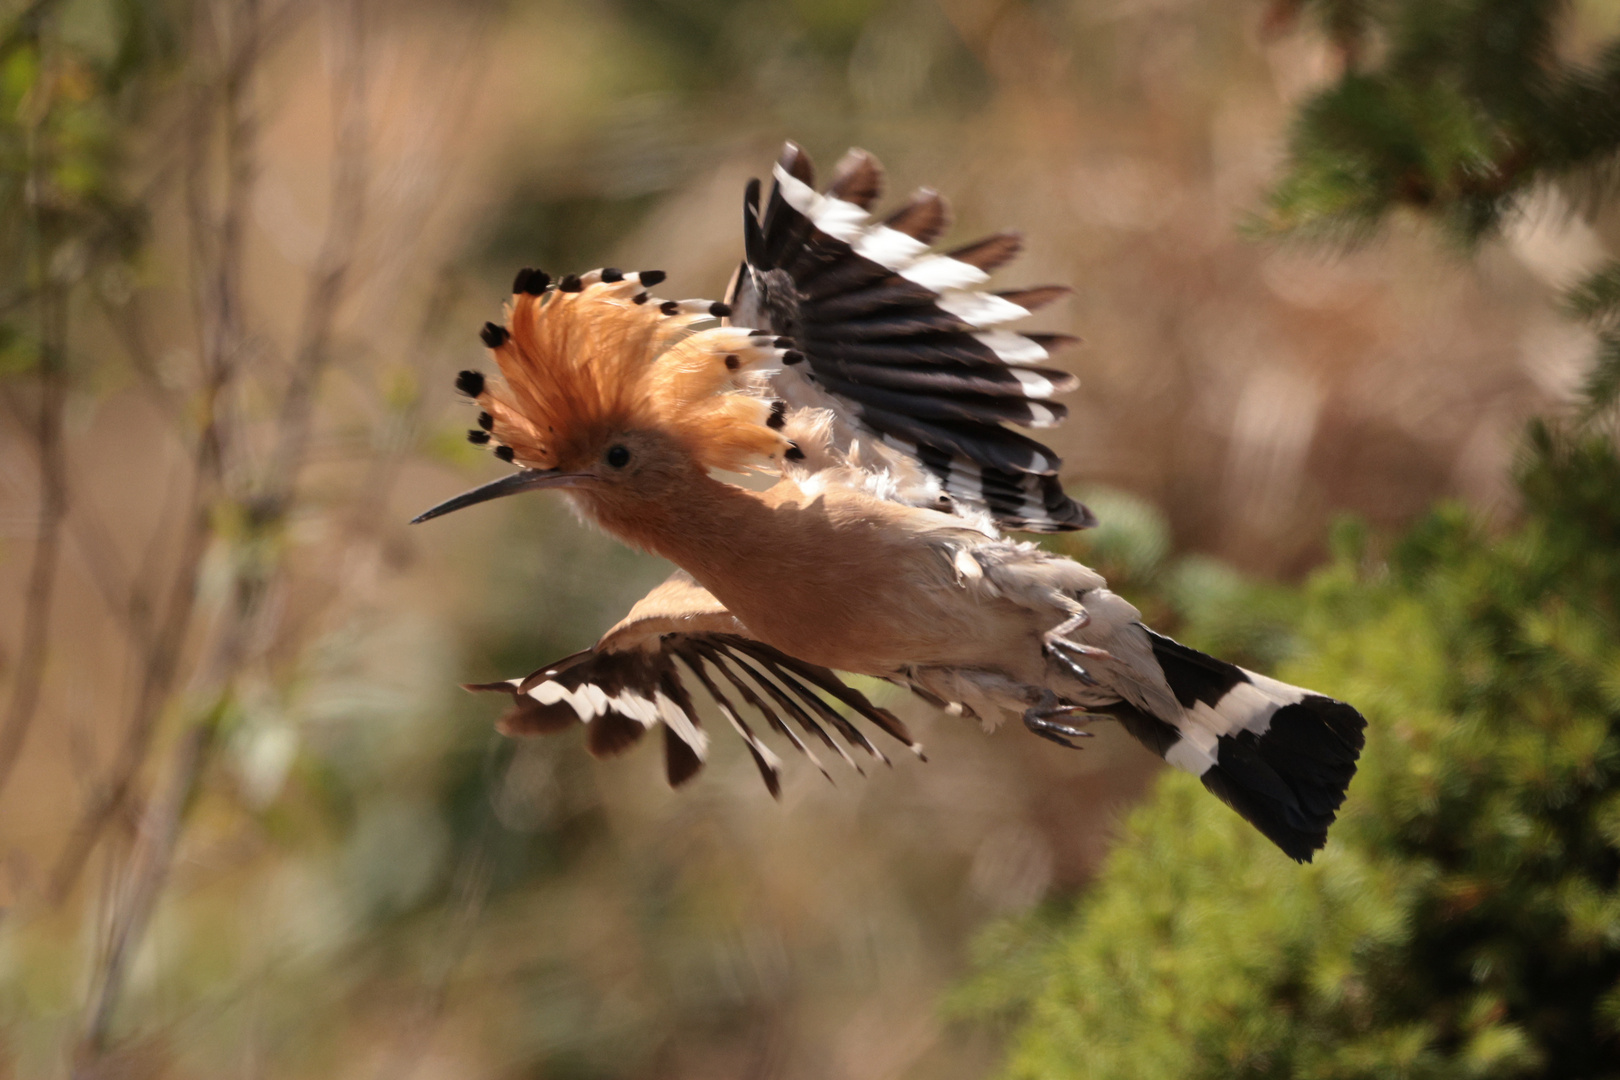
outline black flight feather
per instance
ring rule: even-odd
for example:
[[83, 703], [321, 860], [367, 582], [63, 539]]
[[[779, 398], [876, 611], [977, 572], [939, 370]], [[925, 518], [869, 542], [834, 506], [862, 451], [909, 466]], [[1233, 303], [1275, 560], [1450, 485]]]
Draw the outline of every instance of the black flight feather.
[[730, 700], [708, 674], [702, 657], [694, 648], [677, 652], [681, 659], [699, 680], [725, 716], [740, 732], [763, 781], [773, 798], [780, 799], [781, 794], [779, 769], [773, 766], [763, 754], [757, 736]]
[[[671, 787], [678, 787], [688, 781], [701, 770], [704, 762], [695, 749], [666, 723], [664, 729], [664, 751], [667, 780]], [[694, 729], [699, 727], [697, 713], [690, 695], [681, 681], [673, 664], [667, 660], [659, 679], [659, 687], [678, 709], [682, 711]]]
[[780, 708], [796, 721], [805, 732], [818, 738], [860, 773], [865, 773], [843, 747], [827, 733], [814, 718], [777, 685], [742, 658], [733, 654], [731, 658]]
[[[1044, 418], [1035, 413], [1027, 399], [1002, 396], [994, 397], [969, 393], [945, 395], [902, 393], [824, 376], [820, 380], [827, 390], [868, 406], [897, 413], [903, 410], [916, 419], [989, 424], [1007, 422], [1027, 425]], [[1049, 411], [1052, 419], [1063, 419], [1067, 414], [1067, 406], [1042, 401], [1038, 407]]]

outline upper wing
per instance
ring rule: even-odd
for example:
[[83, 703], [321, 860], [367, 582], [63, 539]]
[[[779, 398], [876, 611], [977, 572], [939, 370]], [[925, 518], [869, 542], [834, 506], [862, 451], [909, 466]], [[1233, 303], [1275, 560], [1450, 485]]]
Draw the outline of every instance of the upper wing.
[[774, 172], [775, 184], [761, 216], [757, 180], [748, 187], [745, 207], [746, 257], [727, 294], [734, 322], [791, 337], [807, 359], [806, 368], [787, 367], [776, 378], [776, 389], [793, 405], [831, 408], [850, 434], [865, 433], [918, 460], [952, 499], [989, 512], [1004, 527], [1051, 532], [1095, 525], [1091, 512], [1064, 494], [1057, 474], [1061, 461], [1047, 446], [1003, 426], [1004, 422], [1030, 427], [1051, 426], [1066, 417], [1067, 408], [1048, 399], [1077, 385], [1073, 375], [1041, 365], [1053, 348], [1074, 340], [1063, 334], [1019, 334], [999, 328], [1070, 290], [1051, 286], [993, 294], [976, 290], [993, 270], [1011, 260], [1022, 247], [1018, 234], [1004, 232], [948, 253], [933, 253], [928, 246], [945, 228], [949, 212], [941, 196], [925, 188], [882, 223], [872, 223], [867, 212], [882, 190], [882, 167], [866, 152], [852, 149], [841, 162], [825, 195], [814, 191], [812, 164], [800, 148], [789, 142]]
[[811, 740], [819, 740], [859, 771], [855, 758], [822, 725], [833, 728], [844, 741], [887, 763], [887, 757], [834, 705], [841, 704], [920, 755], [904, 724], [827, 669], [798, 660], [750, 637], [740, 622], [683, 571], [678, 571], [641, 601], [593, 647], [558, 661], [520, 680], [470, 685], [466, 689], [507, 692], [514, 702], [497, 724], [508, 736], [556, 732], [582, 721], [588, 726], [587, 747], [594, 756], [610, 756], [626, 750], [654, 725], [663, 725], [666, 774], [673, 787], [697, 774], [707, 757], [708, 741], [677, 660], [689, 671], [746, 743], [770, 792], [779, 796], [781, 762], [743, 717], [750, 709], [826, 773], [817, 756], [783, 718], [791, 719]]

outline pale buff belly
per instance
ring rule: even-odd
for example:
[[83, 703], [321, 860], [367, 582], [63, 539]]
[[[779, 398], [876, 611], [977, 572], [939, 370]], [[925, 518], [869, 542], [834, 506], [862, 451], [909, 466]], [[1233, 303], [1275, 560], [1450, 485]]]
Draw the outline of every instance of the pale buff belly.
[[962, 585], [907, 572], [906, 557], [841, 572], [823, 563], [798, 573], [786, 566], [763, 588], [755, 587], [742, 575], [721, 574], [702, 583], [760, 639], [797, 658], [835, 669], [881, 677], [910, 666], [977, 667], [1004, 671], [1015, 679], [1038, 678], [1042, 665], [1039, 635], [1044, 626], [1038, 613]]

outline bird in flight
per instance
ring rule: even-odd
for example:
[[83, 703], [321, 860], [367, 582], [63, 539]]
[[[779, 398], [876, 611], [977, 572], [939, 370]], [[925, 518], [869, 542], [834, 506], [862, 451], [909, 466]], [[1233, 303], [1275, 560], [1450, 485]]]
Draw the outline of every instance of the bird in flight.
[[[1054, 285], [992, 293], [982, 286], [1021, 249], [1019, 235], [1005, 232], [942, 254], [930, 247], [949, 224], [945, 199], [925, 188], [879, 222], [871, 216], [884, 176], [872, 155], [851, 149], [819, 192], [808, 155], [787, 143], [763, 208], [758, 180], [744, 192], [744, 256], [722, 301], [658, 299], [663, 272], [604, 269], [557, 279], [531, 268], [518, 273], [504, 321], [482, 328], [500, 379], [464, 370], [456, 385], [481, 408], [471, 437], [518, 470], [427, 510], [417, 521], [518, 492], [561, 489], [581, 514], [631, 546], [663, 556], [679, 568], [592, 646], [520, 679], [468, 687], [511, 695], [499, 728], [510, 735], [546, 734], [583, 722], [592, 754], [613, 755], [661, 727], [669, 782], [678, 786], [700, 771], [710, 747], [693, 694], [706, 695], [744, 742], [771, 793], [779, 793], [782, 762], [761, 731], [781, 739], [826, 772], [818, 750], [859, 769], [859, 755], [887, 761], [865, 724], [921, 755], [905, 725], [836, 672], [886, 679], [951, 713], [993, 725], [1011, 716], [1036, 735], [1073, 748], [1096, 717], [1112, 719], [1171, 765], [1190, 772], [1291, 857], [1304, 862], [1323, 846], [1362, 749], [1364, 721], [1354, 707], [1213, 658], [1148, 629], [1095, 570], [1004, 533], [1079, 530], [1096, 522], [1061, 489], [1058, 455], [1008, 424], [1037, 429], [1061, 422], [1067, 410], [1052, 399], [1077, 385], [1048, 359], [1069, 338], [1005, 328], [1070, 290]], [[776, 478], [761, 492], [723, 477], [748, 471]]]

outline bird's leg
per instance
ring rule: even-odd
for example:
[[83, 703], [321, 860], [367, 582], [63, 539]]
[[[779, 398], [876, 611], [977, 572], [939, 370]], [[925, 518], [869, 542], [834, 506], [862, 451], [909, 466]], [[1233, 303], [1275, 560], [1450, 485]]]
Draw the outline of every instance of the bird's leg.
[[1097, 680], [1068, 654], [1095, 656], [1105, 660], [1111, 655], [1105, 650], [1072, 641], [1066, 635], [1086, 626], [1090, 620], [1089, 614], [1083, 610], [1072, 615], [1062, 623], [1043, 634], [1043, 650], [1047, 656], [1055, 659], [1084, 684], [1091, 686], [1098, 685]]
[[1058, 626], [1047, 632], [1046, 636], [1050, 639], [1054, 638], [1059, 639], [1076, 630], [1081, 629], [1088, 625], [1090, 621], [1089, 613], [1082, 609], [1072, 615]]
[[1043, 689], [1039, 700], [1024, 712], [1023, 721], [1026, 727], [1036, 735], [1071, 749], [1082, 748], [1070, 740], [1076, 738], [1091, 737], [1091, 732], [1058, 722], [1053, 717], [1072, 717], [1085, 714], [1085, 709], [1080, 706], [1062, 704], [1050, 689]]
[[1097, 680], [1087, 672], [1085, 668], [1071, 658], [1060, 646], [1050, 645], [1043, 649], [1047, 656], [1057, 661], [1071, 674], [1081, 682], [1089, 686], [1098, 686]]

